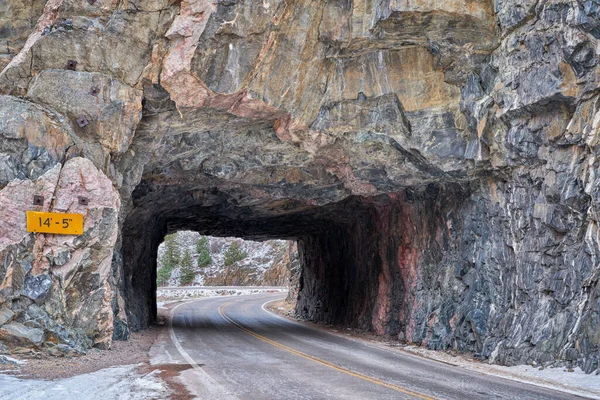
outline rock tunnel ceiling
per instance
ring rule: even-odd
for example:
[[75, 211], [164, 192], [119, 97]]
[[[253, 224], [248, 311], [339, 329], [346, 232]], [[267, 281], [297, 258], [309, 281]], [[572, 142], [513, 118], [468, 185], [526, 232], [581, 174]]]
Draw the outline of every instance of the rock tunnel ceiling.
[[[0, 350], [34, 346], [54, 352], [83, 351], [91, 346], [108, 347], [113, 339], [126, 338], [129, 331], [144, 328], [153, 319], [156, 251], [165, 234], [179, 229], [255, 239], [282, 238], [298, 240], [302, 271], [296, 313], [311, 320], [355, 326], [435, 348], [467, 350], [501, 364], [577, 362], [587, 373], [597, 370], [600, 357], [600, 233], [598, 227], [598, 46], [600, 5], [593, 1], [334, 1], [99, 0], [92, 4], [78, 0], [11, 0], [0, 5], [0, 159]], [[23, 220], [28, 209], [85, 213], [85, 234], [77, 237], [27, 234]], [[44, 206], [32, 206], [33, 195], [44, 195]], [[90, 200], [85, 207], [76, 201], [82, 195]]]

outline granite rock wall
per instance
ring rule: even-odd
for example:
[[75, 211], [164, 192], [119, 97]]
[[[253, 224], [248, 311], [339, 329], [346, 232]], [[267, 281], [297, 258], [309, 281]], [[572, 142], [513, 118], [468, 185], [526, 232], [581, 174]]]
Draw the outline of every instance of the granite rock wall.
[[[49, 0], [45, 2], [9, 0], [0, 7], [0, 197], [5, 215], [0, 221], [0, 341], [7, 347], [67, 345], [81, 350], [92, 345], [104, 347], [151, 322], [155, 314], [156, 251], [165, 234], [187, 228], [207, 235], [299, 240], [301, 270], [297, 313], [311, 319], [352, 325], [436, 348], [470, 350], [489, 360], [508, 364], [530, 362], [579, 363], [588, 373], [598, 369], [600, 320], [598, 206], [600, 4], [595, 1], [435, 0], [262, 1], [172, 0]], [[46, 208], [89, 213], [82, 238], [25, 233], [23, 216], [37, 192], [48, 193]], [[85, 209], [72, 208], [67, 199], [85, 195], [95, 200]], [[72, 262], [75, 279], [63, 269]], [[64, 178], [73, 183], [60, 190]]]

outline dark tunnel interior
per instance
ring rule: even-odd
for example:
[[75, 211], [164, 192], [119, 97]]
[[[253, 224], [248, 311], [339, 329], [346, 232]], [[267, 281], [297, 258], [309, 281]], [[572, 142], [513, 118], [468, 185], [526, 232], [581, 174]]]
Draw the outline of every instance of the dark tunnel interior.
[[[134, 193], [134, 209], [125, 219], [122, 248], [124, 280], [126, 287], [121, 288], [126, 302], [129, 328], [135, 330], [144, 328], [156, 319], [156, 276], [158, 247], [166, 234], [182, 230], [191, 230], [207, 236], [236, 237], [253, 240], [283, 239], [297, 241], [301, 269], [296, 308], [297, 315], [306, 319], [325, 323], [338, 324], [395, 335], [403, 329], [402, 308], [407, 306], [405, 297], [407, 280], [411, 277], [403, 270], [413, 267], [399, 264], [410, 262], [406, 255], [418, 244], [419, 248], [444, 245], [427, 239], [436, 237], [438, 228], [436, 221], [441, 221], [446, 213], [441, 211], [453, 205], [457, 197], [449, 197], [444, 202], [444, 196], [453, 196], [456, 188], [447, 189], [433, 185], [400, 193], [369, 197], [352, 196], [340, 202], [323, 205], [307, 205], [294, 200], [282, 200], [274, 202], [239, 206], [235, 198], [216, 191], [203, 191], [199, 194], [170, 192], [170, 188], [148, 188], [142, 184]], [[429, 232], [414, 232], [415, 223], [424, 223]], [[442, 252], [438, 249], [430, 255], [439, 259]], [[424, 222], [422, 212], [429, 215]]]

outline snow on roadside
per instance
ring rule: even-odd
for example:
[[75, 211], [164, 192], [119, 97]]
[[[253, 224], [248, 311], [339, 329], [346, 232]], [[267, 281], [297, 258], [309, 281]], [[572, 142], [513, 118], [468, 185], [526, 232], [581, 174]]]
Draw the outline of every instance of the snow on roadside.
[[572, 373], [563, 367], [541, 369], [537, 366], [521, 365], [509, 367], [479, 362], [468, 359], [460, 355], [455, 356], [444, 352], [436, 351], [417, 346], [401, 346], [401, 350], [428, 358], [458, 366], [465, 369], [516, 381], [532, 384], [577, 395], [581, 395], [591, 398], [600, 400], [600, 378], [594, 374], [586, 374], [579, 368], [574, 368]]
[[83, 399], [90, 400], [104, 400], [108, 399], [131, 400], [162, 399], [168, 398], [171, 392], [163, 381], [158, 375], [160, 371], [156, 370], [146, 374], [140, 374], [136, 372], [137, 365], [127, 365], [125, 366], [113, 367], [86, 374], [78, 375], [70, 378], [54, 380], [39, 380], [21, 379], [11, 376], [0, 375], [0, 399], [25, 400], [34, 400], [38, 399], [51, 400]]
[[0, 365], [3, 364], [7, 364], [22, 365], [26, 363], [25, 361], [16, 359], [8, 356], [9, 355], [0, 355]]
[[243, 295], [265, 293], [283, 292], [287, 291], [287, 288], [275, 288], [271, 287], [259, 288], [247, 288], [243, 287], [219, 289], [213, 289], [205, 287], [201, 288], [187, 287], [183, 287], [179, 288], [157, 288], [157, 299], [175, 299], [192, 298], [213, 297], [237, 295]]
[[509, 367], [494, 365], [489, 365], [490, 370], [511, 374], [522, 377], [526, 377], [537, 381], [542, 384], [546, 381], [550, 381], [555, 385], [557, 384], [567, 389], [584, 390], [594, 395], [596, 399], [600, 399], [600, 378], [591, 374], [586, 374], [578, 367], [574, 368], [573, 372], [569, 372], [564, 368], [546, 368], [542, 370], [535, 367], [524, 365]]

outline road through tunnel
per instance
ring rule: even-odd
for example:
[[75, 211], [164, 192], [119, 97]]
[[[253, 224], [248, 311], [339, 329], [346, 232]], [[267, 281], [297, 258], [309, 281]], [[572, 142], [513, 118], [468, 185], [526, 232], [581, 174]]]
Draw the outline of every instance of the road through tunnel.
[[[470, 351], [506, 364], [562, 357], [564, 346], [574, 338], [556, 341], [551, 331], [577, 328], [594, 349], [595, 335], [569, 320], [554, 321], [554, 306], [568, 310], [576, 304], [546, 299], [548, 285], [565, 288], [561, 296], [577, 296], [575, 286], [552, 278], [563, 265], [577, 263], [588, 275], [594, 268], [588, 251], [577, 245], [568, 252], [540, 257], [540, 253], [521, 251], [526, 248], [538, 248], [543, 244], [575, 243], [589, 227], [574, 214], [544, 203], [554, 189], [527, 174], [506, 170], [489, 173], [483, 169], [487, 161], [473, 162], [469, 152], [475, 145], [473, 141], [457, 147], [444, 147], [463, 138], [448, 117], [424, 119], [429, 124], [446, 124], [443, 131], [435, 131], [435, 141], [423, 141], [426, 134], [416, 115], [406, 112], [396, 96], [349, 100], [323, 107], [314, 124], [330, 136], [304, 132], [305, 137], [294, 139], [289, 126], [281, 132], [281, 119], [245, 117], [211, 109], [177, 109], [168, 94], [159, 85], [145, 87], [144, 113], [129, 152], [120, 159], [120, 168], [130, 172], [124, 175], [122, 198], [127, 199], [122, 218], [122, 235], [113, 266], [122, 302], [115, 302], [115, 333], [120, 320], [131, 329], [141, 329], [154, 319], [156, 250], [166, 233], [186, 229], [214, 236], [231, 236], [259, 240], [272, 238], [297, 240], [301, 268], [296, 313], [299, 318], [368, 330], [432, 348]], [[537, 347], [529, 348], [526, 332], [536, 323], [549, 324]], [[538, 118], [556, 118], [551, 110], [541, 110]], [[478, 143], [480, 153], [487, 151], [482, 141]], [[512, 212], [515, 203], [524, 207]], [[594, 312], [584, 314], [593, 321]], [[361, 121], [353, 117], [358, 111]]]
[[[208, 235], [259, 239], [277, 238], [297, 240], [302, 268], [296, 313], [302, 318], [371, 330], [437, 349], [470, 350], [485, 359], [505, 364], [577, 363], [587, 372], [597, 371], [600, 358], [600, 200], [598, 120], [598, 60], [594, 45], [596, 9], [576, 2], [546, 3], [511, 11], [519, 2], [466, 1], [366, 2], [360, 8], [347, 1], [270, 1], [105, 2], [104, 6], [75, 7], [70, 0], [58, 0], [19, 16], [0, 17], [14, 46], [3, 58], [0, 84], [0, 344], [9, 348], [51, 348], [63, 352], [110, 347], [111, 340], [148, 325], [155, 317], [156, 253], [164, 234], [186, 228]], [[27, 231], [25, 221], [27, 210], [79, 213], [86, 218], [83, 235], [46, 235]], [[19, 18], [39, 22], [25, 43], [26, 26]]]
[[[232, 199], [216, 190], [207, 191], [199, 198], [193, 200], [183, 192], [173, 195], [165, 194], [160, 187], [133, 193], [135, 207], [125, 221], [122, 238], [124, 286], [121, 291], [125, 301], [128, 327], [132, 329], [143, 328], [153, 321], [156, 315], [156, 264], [158, 247], [166, 234], [182, 230], [191, 230], [207, 236], [236, 237], [253, 240], [284, 239], [297, 241], [301, 268], [295, 313], [300, 317], [312, 321], [346, 326], [393, 336], [405, 336], [405, 330], [414, 323], [415, 314], [423, 311], [414, 303], [418, 271], [422, 263], [439, 263], [456, 239], [453, 230], [448, 228], [457, 199], [464, 195], [458, 187], [442, 187], [432, 184], [421, 189], [372, 197], [353, 196], [339, 202], [318, 206], [307, 206], [292, 200], [280, 200], [255, 206], [232, 205]], [[438, 276], [430, 276], [424, 283], [433, 285]], [[183, 200], [173, 208], [175, 198], [181, 199], [190, 198], [188, 205]]]

